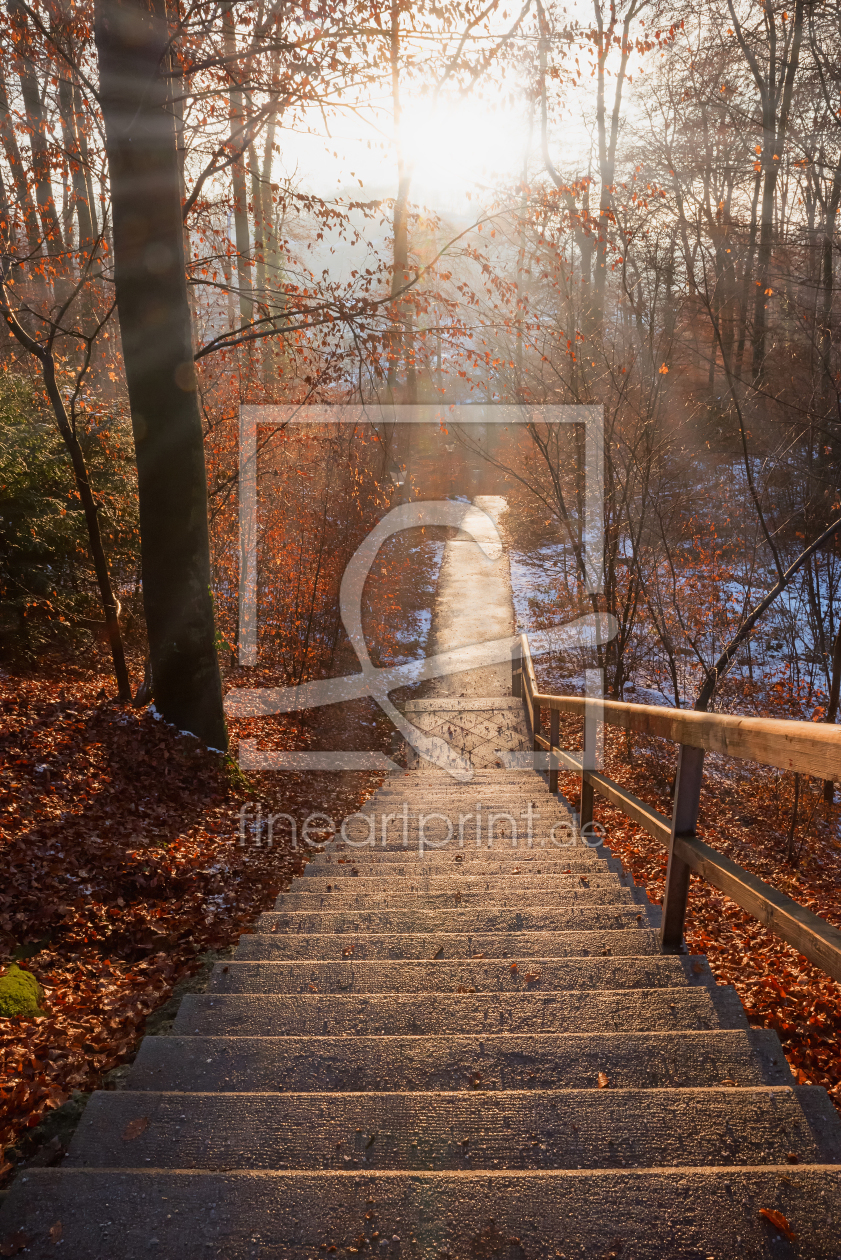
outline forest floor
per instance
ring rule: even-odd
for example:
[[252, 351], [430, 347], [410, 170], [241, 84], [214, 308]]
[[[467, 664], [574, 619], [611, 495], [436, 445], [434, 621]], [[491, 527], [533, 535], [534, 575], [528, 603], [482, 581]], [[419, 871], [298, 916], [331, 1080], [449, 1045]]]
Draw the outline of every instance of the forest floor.
[[[240, 935], [303, 867], [306, 855], [292, 845], [286, 827], [270, 849], [255, 828], [256, 806], [293, 815], [300, 822], [318, 810], [338, 821], [355, 810], [379, 787], [381, 773], [241, 774], [234, 757], [217, 755], [153, 716], [106, 698], [114, 685], [105, 666], [70, 666], [63, 659], [32, 674], [0, 672], [3, 768], [0, 772], [0, 972], [15, 962], [32, 972], [43, 988], [41, 1015], [0, 1019], [0, 1186], [21, 1163], [57, 1163], [88, 1092], [103, 1085], [116, 1088], [155, 1012], [160, 1012], [171, 996], [201, 986], [213, 957], [234, 945]], [[309, 714], [305, 723], [292, 716], [273, 720], [272, 745], [278, 748], [388, 748], [392, 729], [372, 700], [364, 699]], [[240, 809], [250, 807], [242, 835]]]

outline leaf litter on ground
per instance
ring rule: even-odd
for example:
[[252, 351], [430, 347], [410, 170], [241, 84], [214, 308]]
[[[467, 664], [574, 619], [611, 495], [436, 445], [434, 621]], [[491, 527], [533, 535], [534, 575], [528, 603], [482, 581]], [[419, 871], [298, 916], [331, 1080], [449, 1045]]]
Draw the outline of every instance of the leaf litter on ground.
[[[247, 802], [301, 818], [320, 809], [340, 822], [374, 792], [383, 776], [369, 773], [241, 775], [234, 758], [240, 729], [232, 723], [232, 755], [223, 758], [153, 716], [106, 699], [112, 684], [105, 667], [61, 665], [17, 676], [0, 671], [0, 975], [13, 962], [32, 973], [43, 987], [42, 1014], [0, 1020], [0, 1185], [24, 1161], [54, 1162], [64, 1154], [64, 1142], [37, 1145], [44, 1118], [71, 1099], [82, 1099], [134, 1056], [150, 1015], [160, 1009], [210, 953], [228, 949], [303, 868], [307, 853], [295, 849], [284, 831], [269, 848], [250, 831], [240, 843], [239, 808]], [[287, 714], [272, 723], [269, 738], [278, 747], [338, 746], [361, 721], [367, 722], [366, 739], [384, 747], [391, 732], [371, 721], [377, 711], [372, 701], [362, 700], [324, 712], [318, 730]]]

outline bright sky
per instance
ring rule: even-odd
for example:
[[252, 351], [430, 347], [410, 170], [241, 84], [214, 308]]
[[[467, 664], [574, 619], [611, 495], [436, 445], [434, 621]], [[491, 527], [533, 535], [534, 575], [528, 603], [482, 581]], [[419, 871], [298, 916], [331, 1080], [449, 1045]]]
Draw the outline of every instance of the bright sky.
[[[528, 141], [528, 120], [525, 106], [497, 105], [478, 97], [459, 102], [442, 102], [433, 115], [427, 99], [408, 97], [403, 103], [405, 153], [414, 166], [411, 200], [451, 216], [467, 216], [476, 206], [475, 195], [519, 178]], [[327, 198], [340, 191], [368, 199], [395, 195], [397, 182], [396, 159], [390, 139], [391, 117], [380, 115], [378, 129], [351, 115], [330, 120], [330, 137], [325, 136], [322, 120], [313, 118], [314, 136], [286, 131], [282, 133], [283, 166], [287, 175], [297, 169], [300, 182]]]
[[[411, 95], [408, 83], [402, 90], [404, 153], [414, 168], [410, 199], [454, 221], [474, 219], [478, 203], [487, 204], [496, 192], [519, 181], [528, 150], [532, 179], [542, 170], [539, 112], [530, 128], [531, 108], [524, 95], [521, 71], [500, 66], [501, 76], [487, 75], [469, 97], [442, 99], [434, 113], [428, 96]], [[337, 197], [373, 200], [395, 196], [397, 188], [396, 158], [392, 138], [391, 100], [385, 84], [380, 86], [385, 95], [356, 101], [354, 107], [324, 117], [315, 110], [298, 131], [283, 130], [279, 137], [283, 173], [300, 187], [328, 199]], [[576, 86], [566, 80], [553, 106], [550, 145], [553, 160], [558, 168], [580, 176], [588, 170], [594, 125], [595, 85], [588, 72], [589, 60], [582, 52], [583, 80]], [[570, 9], [583, 8], [589, 13], [585, 0], [574, 0]], [[627, 105], [634, 95], [630, 85], [626, 85]], [[612, 92], [612, 80], [608, 79], [608, 97]]]

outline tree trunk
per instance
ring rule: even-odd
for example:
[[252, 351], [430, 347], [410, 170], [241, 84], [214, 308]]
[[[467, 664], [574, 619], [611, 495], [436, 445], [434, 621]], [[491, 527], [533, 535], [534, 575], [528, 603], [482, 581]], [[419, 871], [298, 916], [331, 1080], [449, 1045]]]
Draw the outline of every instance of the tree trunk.
[[12, 176], [14, 187], [14, 198], [21, 207], [30, 255], [35, 256], [40, 253], [40, 236], [35, 205], [30, 191], [28, 178], [23, 163], [14, 127], [2, 66], [0, 64], [0, 136]]
[[[841, 627], [839, 629], [834, 642], [831, 666], [829, 702], [824, 721], [829, 724], [835, 724], [837, 720], [841, 690]], [[828, 804], [832, 804], [834, 800], [834, 783], [833, 779], [826, 779], [823, 786], [823, 797]]]
[[789, 866], [795, 866], [794, 844], [798, 818], [798, 812], [801, 782], [800, 777], [800, 772], [794, 774], [794, 792], [793, 805], [789, 829], [787, 837], [786, 861]]
[[[249, 261], [251, 250], [248, 220], [248, 207], [244, 163], [241, 155], [231, 166], [234, 201], [234, 217], [240, 319], [243, 326], [250, 324], [253, 318], [252, 288]], [[232, 83], [229, 94], [232, 147], [241, 150], [243, 141], [241, 130], [245, 121], [243, 97], [242, 90], [235, 85], [237, 72], [236, 61], [236, 36], [229, 6], [225, 11], [223, 19], [225, 54], [229, 67]]]
[[762, 96], [763, 142], [761, 161], [763, 174], [758, 259], [758, 284], [755, 298], [752, 371], [755, 382], [763, 375], [767, 344], [767, 305], [774, 234], [774, 208], [777, 183], [787, 137], [793, 90], [799, 62], [804, 14], [803, 0], [795, 0], [790, 46], [783, 57], [778, 88], [775, 56], [776, 42], [775, 15], [770, 16], [768, 77], [763, 90], [756, 66], [754, 76]]
[[[19, 75], [23, 100], [29, 129], [36, 200], [48, 253], [54, 256], [60, 256], [63, 250], [63, 239], [54, 201], [51, 177], [51, 166], [44, 106], [37, 77], [34, 72], [28, 38], [28, 27], [26, 11], [19, 0], [11, 0], [7, 10], [19, 24], [24, 37], [24, 47], [21, 57], [21, 67]], [[58, 260], [54, 265], [59, 269], [62, 264]]]
[[[273, 198], [272, 175], [274, 145], [277, 123], [277, 112], [272, 112], [266, 132], [262, 160], [261, 176], [262, 184], [262, 218], [263, 282], [266, 290], [265, 301], [270, 312], [273, 316], [283, 308], [278, 304], [276, 291], [281, 279], [280, 256]], [[262, 344], [262, 371], [265, 384], [273, 383], [277, 374], [276, 363], [278, 357], [276, 339], [268, 336]], [[271, 78], [273, 91], [279, 96], [279, 54], [273, 53]]]
[[751, 217], [747, 249], [743, 269], [740, 302], [740, 323], [739, 336], [734, 365], [733, 374], [738, 380], [741, 376], [747, 332], [750, 284], [753, 275], [758, 223], [758, 206], [761, 187], [761, 172], [757, 172], [755, 179], [751, 205]]
[[647, 0], [631, 0], [623, 21], [620, 41], [620, 63], [615, 76], [614, 100], [608, 130], [605, 99], [605, 64], [614, 42], [617, 19], [616, 7], [611, 3], [608, 24], [604, 25], [602, 1], [595, 0], [594, 6], [597, 28], [597, 102], [596, 113], [600, 182], [599, 227], [595, 250], [593, 330], [600, 336], [603, 330], [608, 266], [608, 244], [609, 226], [613, 218], [613, 199], [617, 145], [624, 83], [631, 47], [629, 40], [631, 23]]
[[59, 81], [58, 95], [64, 145], [70, 165], [70, 173], [73, 190], [74, 204], [79, 232], [79, 253], [88, 259], [93, 248], [94, 240], [94, 231], [88, 201], [88, 193], [79, 150], [78, 131], [74, 106], [74, 96], [72, 84], [68, 79], [62, 76]]
[[174, 127], [167, 84], [160, 71], [166, 64], [168, 33], [164, 0], [95, 0], [95, 35], [100, 77], [100, 92], [111, 181], [115, 286], [137, 460], [144, 605], [149, 640], [155, 702], [164, 719], [219, 749], [227, 746], [211, 597], [206, 477], [201, 419], [197, 398], [190, 315], [186, 283], [180, 182]]
[[[402, 123], [402, 109], [400, 91], [400, 0], [391, 0], [390, 61], [392, 89], [393, 127], [397, 163], [398, 187], [393, 209], [393, 256], [391, 294], [394, 298], [410, 282], [409, 265], [408, 201], [413, 171], [411, 164], [407, 164], [403, 150]], [[390, 400], [395, 401], [401, 365], [411, 339], [410, 323], [411, 313], [410, 304], [398, 298], [395, 305], [393, 326], [389, 342], [389, 361], [387, 379]], [[407, 361], [405, 401], [411, 403], [416, 402], [416, 381], [413, 364]]]
[[833, 250], [835, 243], [835, 227], [841, 196], [841, 153], [839, 155], [828, 200], [825, 210], [820, 253], [821, 301], [817, 332], [821, 366], [830, 387], [830, 395], [835, 393], [830, 360], [832, 336], [832, 309], [834, 274]]
[[94, 186], [87, 140], [87, 124], [84, 116], [85, 110], [84, 97], [77, 86], [74, 91], [74, 96], [76, 104], [76, 117], [82, 119], [82, 123], [78, 128], [79, 150], [88, 196], [88, 206], [94, 237], [98, 237], [100, 230], [98, 222], [97, 204]]

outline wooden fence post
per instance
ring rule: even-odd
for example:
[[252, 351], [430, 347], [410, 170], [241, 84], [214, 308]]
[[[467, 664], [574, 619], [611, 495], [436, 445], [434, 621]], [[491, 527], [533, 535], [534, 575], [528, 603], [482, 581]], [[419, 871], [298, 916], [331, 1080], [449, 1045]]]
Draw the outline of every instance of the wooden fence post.
[[549, 740], [550, 744], [549, 757], [549, 792], [556, 795], [558, 791], [558, 760], [551, 750], [559, 745], [559, 723], [560, 715], [558, 710], [552, 709], [550, 713], [550, 729]]
[[[594, 806], [594, 790], [591, 784], [585, 781], [585, 774], [588, 769], [600, 769], [597, 763], [598, 751], [598, 719], [590, 713], [591, 705], [585, 701], [582, 743], [582, 761], [579, 828], [582, 829], [593, 822]], [[585, 675], [586, 695], [590, 697], [601, 699], [602, 693], [602, 671], [586, 670]]]
[[541, 706], [537, 703], [533, 701], [533, 718], [532, 725], [533, 747], [533, 751], [540, 751], [538, 743], [538, 737], [541, 732], [542, 713]]
[[680, 744], [674, 798], [671, 836], [663, 908], [661, 944], [665, 952], [680, 952], [683, 947], [683, 937], [689, 887], [690, 867], [674, 854], [674, 842], [677, 837], [693, 837], [696, 829], [703, 772], [704, 749]]
[[512, 648], [511, 669], [511, 686], [512, 696], [517, 697], [522, 697], [522, 658], [519, 652], [519, 646]]
[[585, 781], [585, 772], [582, 765], [581, 788], [581, 793], [579, 817], [579, 830], [583, 830], [587, 826], [593, 822], [594, 806], [594, 790], [592, 784]]

